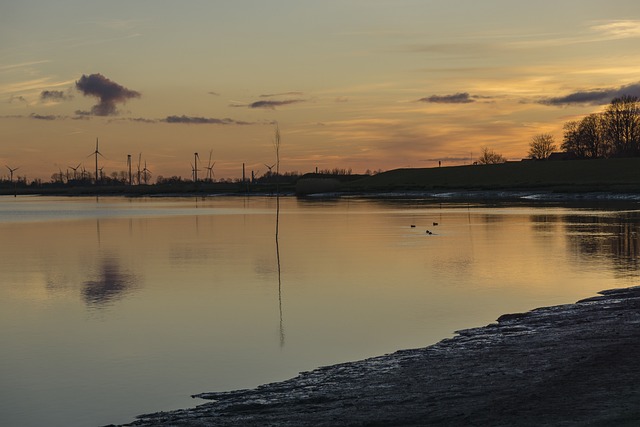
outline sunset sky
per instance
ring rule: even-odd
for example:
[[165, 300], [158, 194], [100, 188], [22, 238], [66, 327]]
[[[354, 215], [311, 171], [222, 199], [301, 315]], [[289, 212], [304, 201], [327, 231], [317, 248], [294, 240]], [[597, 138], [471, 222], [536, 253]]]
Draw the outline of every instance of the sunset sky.
[[105, 175], [126, 168], [127, 153], [143, 160], [155, 177], [177, 175], [190, 179], [194, 151], [205, 165], [212, 149], [215, 178], [240, 178], [243, 165], [261, 175], [275, 162], [273, 140], [275, 120], [281, 129], [281, 170], [305, 172], [327, 168], [351, 168], [355, 174], [370, 170], [469, 164], [486, 145], [513, 161], [526, 156], [531, 136], [548, 131], [561, 143], [563, 123], [602, 109], [613, 97], [623, 94], [640, 95], [640, 3], [636, 0], [564, 0], [525, 2], [510, 0], [328, 0], [315, 2], [300, 0], [171, 1], [167, 0], [104, 1], [28, 0], [2, 3], [0, 13], [0, 176], [8, 177], [7, 165], [20, 168], [15, 174], [49, 181], [52, 174], [81, 163], [93, 172], [92, 154], [98, 137]]

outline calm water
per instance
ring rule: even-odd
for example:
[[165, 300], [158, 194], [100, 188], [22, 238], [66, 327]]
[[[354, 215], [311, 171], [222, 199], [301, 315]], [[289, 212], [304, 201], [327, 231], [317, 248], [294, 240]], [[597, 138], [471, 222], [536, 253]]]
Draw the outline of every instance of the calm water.
[[502, 206], [366, 200], [302, 201], [291, 198], [281, 199], [279, 246], [275, 240], [275, 198], [169, 198], [165, 199], [4, 197], [0, 201], [0, 426], [94, 426], [131, 421], [136, 414], [192, 406], [202, 402], [188, 397], [193, 393], [250, 387], [295, 376], [299, 372], [321, 366], [432, 344], [460, 329], [488, 324], [500, 315], [547, 305], [573, 302], [607, 288], [638, 285], [640, 211], [638, 203], [622, 207]]

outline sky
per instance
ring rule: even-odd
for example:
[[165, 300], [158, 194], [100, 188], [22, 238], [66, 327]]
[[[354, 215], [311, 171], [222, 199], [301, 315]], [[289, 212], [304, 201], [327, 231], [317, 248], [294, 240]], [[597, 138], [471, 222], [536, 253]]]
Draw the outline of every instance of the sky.
[[564, 123], [604, 109], [611, 99], [622, 94], [640, 95], [640, 4], [635, 0], [540, 0], [533, 2], [506, 0], [233, 0], [130, 0], [126, 1], [26, 0], [0, 4], [0, 177], [9, 177], [8, 167], [19, 168], [14, 174], [49, 181], [52, 175], [80, 165], [93, 172], [93, 152], [99, 139], [100, 165], [106, 175], [126, 169], [127, 154], [153, 172], [151, 178], [176, 176], [191, 179], [195, 152], [199, 153], [202, 177], [210, 157], [216, 179], [241, 177], [242, 164], [259, 176], [275, 163], [274, 136], [276, 122], [281, 132], [280, 171], [311, 172], [318, 169], [350, 169], [355, 172], [471, 164], [485, 146], [514, 161], [526, 157], [531, 136], [550, 132], [560, 145]]

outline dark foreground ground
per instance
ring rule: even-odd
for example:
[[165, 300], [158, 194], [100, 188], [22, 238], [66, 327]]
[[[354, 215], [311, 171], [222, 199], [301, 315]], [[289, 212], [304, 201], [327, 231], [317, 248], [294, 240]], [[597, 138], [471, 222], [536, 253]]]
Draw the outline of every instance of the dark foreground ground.
[[527, 313], [504, 315], [496, 323], [480, 328], [459, 331], [457, 336], [426, 348], [402, 351], [362, 361], [321, 368], [284, 382], [269, 384], [250, 390], [203, 394], [198, 396], [213, 401], [191, 409], [145, 415], [129, 426], [511, 426], [640, 426], [640, 287], [605, 291], [599, 296], [573, 304], [537, 309]]

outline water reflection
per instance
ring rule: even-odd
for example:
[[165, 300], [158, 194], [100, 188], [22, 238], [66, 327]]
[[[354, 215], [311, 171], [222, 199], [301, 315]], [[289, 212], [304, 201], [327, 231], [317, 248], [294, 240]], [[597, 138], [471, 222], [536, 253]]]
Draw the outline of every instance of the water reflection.
[[96, 279], [84, 282], [82, 286], [82, 297], [87, 306], [94, 308], [99, 308], [125, 296], [136, 285], [136, 280], [134, 275], [123, 271], [114, 257], [106, 257], [101, 260]]
[[[195, 392], [244, 388], [295, 376], [301, 370], [434, 343], [456, 330], [490, 323], [502, 314], [583, 299], [602, 289], [635, 284], [638, 273], [640, 213], [601, 207], [580, 209], [557, 206], [490, 206], [413, 201], [303, 200], [281, 197], [282, 216], [274, 218], [277, 203], [274, 197], [198, 199], [196, 208], [193, 199], [101, 199], [97, 210], [92, 199], [33, 199], [0, 208], [0, 312], [5, 320], [0, 331], [3, 353], [0, 370], [0, 425], [64, 425], [72, 427], [130, 421], [138, 413], [194, 405], [189, 395]], [[274, 237], [274, 220], [282, 224]], [[427, 236], [424, 229], [431, 229], [437, 236]]]
[[640, 264], [638, 258], [640, 254], [640, 212], [623, 212], [613, 216], [600, 216], [596, 215], [578, 216], [570, 215], [563, 219], [570, 248], [582, 257], [590, 258], [595, 262], [609, 261], [617, 273], [637, 275]]
[[281, 260], [280, 256], [279, 233], [279, 218], [280, 214], [279, 193], [276, 196], [276, 207], [275, 234], [276, 256], [278, 287], [279, 315], [279, 320], [280, 346], [283, 347], [285, 342], [284, 326], [283, 319], [282, 297]]

